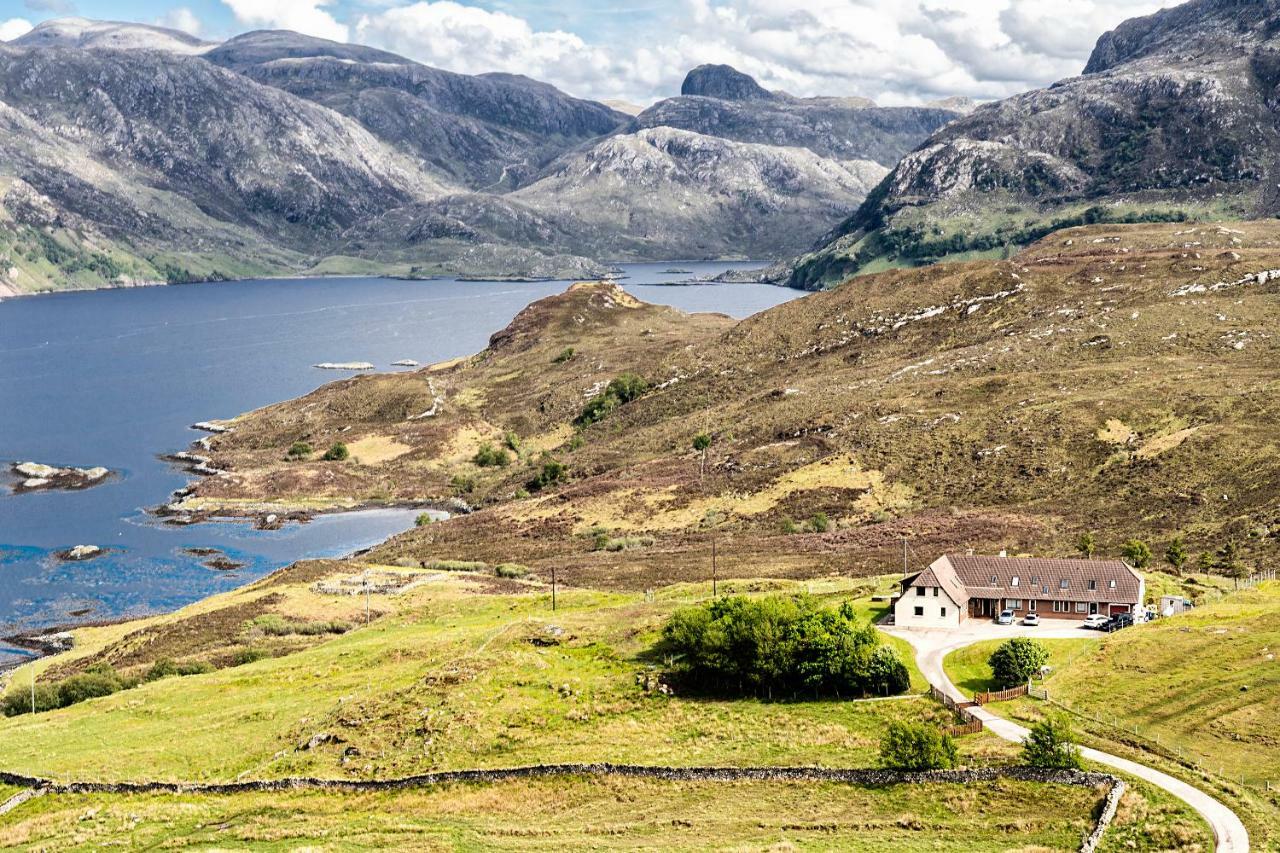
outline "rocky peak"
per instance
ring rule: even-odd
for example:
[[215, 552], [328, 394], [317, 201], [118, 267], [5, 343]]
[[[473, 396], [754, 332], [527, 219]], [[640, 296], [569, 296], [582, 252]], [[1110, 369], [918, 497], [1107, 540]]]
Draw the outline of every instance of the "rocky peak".
[[71, 17], [44, 21], [22, 36], [9, 42], [13, 46], [27, 48], [95, 48], [121, 50], [139, 49], [158, 50], [174, 53], [199, 54], [211, 49], [214, 44], [174, 29], [127, 22], [100, 21]]
[[1194, 0], [1145, 16], [1127, 20], [1099, 38], [1084, 70], [1085, 74], [1101, 73], [1138, 60], [1159, 58], [1168, 64], [1178, 65], [1201, 61], [1215, 55], [1227, 58], [1231, 53], [1258, 47], [1280, 33], [1280, 0]]
[[688, 73], [681, 86], [681, 94], [708, 97], [733, 101], [772, 100], [775, 95], [759, 85], [754, 78], [727, 65], [704, 64], [695, 68]]

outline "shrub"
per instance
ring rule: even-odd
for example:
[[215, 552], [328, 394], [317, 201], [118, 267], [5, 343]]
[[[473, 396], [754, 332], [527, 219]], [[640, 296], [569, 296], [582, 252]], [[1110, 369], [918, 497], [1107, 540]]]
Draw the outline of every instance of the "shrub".
[[1079, 536], [1076, 547], [1081, 556], [1087, 559], [1092, 558], [1096, 550], [1096, 536], [1091, 532], [1085, 532]]
[[780, 524], [781, 531], [785, 534], [796, 534], [801, 532], [801, 528], [794, 520], [789, 517], [784, 517]]
[[575, 421], [577, 425], [585, 427], [602, 419], [615, 409], [632, 401], [649, 390], [648, 382], [634, 373], [624, 373], [612, 380], [601, 393], [592, 398], [586, 405]]
[[461, 494], [469, 494], [474, 491], [476, 485], [474, 478], [461, 475], [454, 475], [451, 479], [451, 487], [457, 492]]
[[1049, 652], [1044, 645], [1033, 639], [1023, 637], [1008, 640], [1001, 644], [991, 655], [989, 661], [996, 682], [1002, 689], [1024, 684], [1048, 662]]
[[184, 676], [208, 673], [215, 670], [212, 664], [206, 661], [195, 661], [176, 663], [172, 659], [164, 658], [156, 661], [143, 678], [143, 682], [150, 682], [173, 676]]
[[66, 707], [89, 699], [107, 696], [133, 685], [126, 683], [112, 667], [104, 664], [89, 669], [82, 673], [70, 676], [57, 684], [59, 703], [58, 707]]
[[707, 432], [702, 432], [694, 435], [692, 442], [692, 446], [695, 451], [701, 452], [706, 450], [712, 445], [712, 438]]
[[1181, 575], [1184, 568], [1189, 559], [1189, 554], [1186, 549], [1184, 540], [1180, 535], [1171, 541], [1165, 552], [1165, 559], [1176, 574]]
[[1023, 744], [1022, 755], [1023, 763], [1032, 767], [1056, 769], [1078, 769], [1082, 766], [1080, 755], [1075, 736], [1067, 719], [1059, 714], [1033, 724], [1028, 735]]
[[336, 620], [311, 622], [288, 620], [278, 614], [265, 614], [255, 618], [246, 624], [246, 630], [256, 631], [264, 635], [277, 637], [294, 635], [315, 636], [326, 634], [342, 634], [351, 629], [347, 623]]
[[[32, 695], [29, 690], [15, 689], [4, 696], [0, 706], [5, 716], [15, 716], [32, 712]], [[40, 713], [61, 707], [58, 689], [56, 685], [45, 683], [37, 683], [35, 687], [35, 711]]]
[[323, 455], [322, 459], [326, 461], [344, 461], [348, 459], [350, 454], [347, 447], [344, 443], [338, 442], [331, 445]]
[[818, 533], [826, 533], [830, 528], [830, 522], [828, 517], [824, 512], [819, 512], [810, 518], [809, 522], [809, 526], [812, 531]]
[[567, 362], [573, 359], [575, 352], [574, 347], [566, 347], [553, 359], [553, 363], [559, 364]]
[[1122, 546], [1121, 555], [1129, 564], [1138, 569], [1147, 568], [1152, 558], [1152, 552], [1150, 548], [1143, 540], [1131, 539]]
[[237, 651], [232, 657], [231, 662], [231, 666], [238, 666], [250, 664], [268, 657], [268, 653], [264, 650], [250, 647], [246, 647]]
[[881, 740], [879, 756], [880, 764], [887, 768], [918, 771], [955, 768], [958, 750], [952, 738], [938, 729], [925, 723], [906, 721], [893, 721]]
[[443, 560], [432, 560], [422, 564], [425, 569], [437, 571], [459, 571], [482, 572], [488, 570], [488, 564], [481, 561]]
[[506, 431], [503, 436], [502, 443], [505, 447], [515, 453], [519, 453], [521, 444], [519, 436], [514, 431]]
[[290, 447], [287, 453], [287, 458], [291, 460], [297, 460], [304, 459], [310, 456], [314, 451], [313, 447], [308, 443], [304, 441], [295, 441]]
[[428, 513], [424, 512], [415, 517], [415, 526], [420, 527], [427, 526], [434, 523], [435, 519]]
[[528, 574], [528, 568], [522, 565], [514, 563], [503, 563], [495, 566], [494, 573], [497, 577], [510, 579], [523, 578]]
[[480, 467], [506, 467], [511, 460], [505, 449], [497, 448], [486, 442], [481, 444], [473, 458], [474, 464]]
[[543, 461], [540, 469], [536, 476], [527, 484], [528, 489], [533, 492], [539, 491], [559, 483], [567, 478], [568, 469], [565, 464], [552, 458], [548, 458]]
[[664, 626], [660, 650], [674, 657], [683, 676], [694, 685], [709, 690], [770, 696], [777, 693], [850, 696], [884, 692], [902, 692], [908, 685], [905, 668], [891, 649], [881, 646], [878, 632], [868, 623], [859, 624], [851, 607], [846, 603], [836, 610], [822, 608], [806, 596], [792, 597], [775, 595], [756, 599], [734, 596], [675, 611]]

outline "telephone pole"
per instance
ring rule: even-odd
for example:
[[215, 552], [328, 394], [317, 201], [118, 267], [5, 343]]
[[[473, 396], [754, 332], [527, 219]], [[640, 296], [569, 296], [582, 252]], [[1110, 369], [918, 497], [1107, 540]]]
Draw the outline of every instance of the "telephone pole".
[[551, 569], [551, 600], [553, 613], [557, 608], [556, 585], [557, 585], [556, 576], [556, 571], [554, 563]]
[[712, 575], [713, 597], [718, 597], [717, 578], [717, 544], [715, 535], [713, 532], [711, 541], [712, 549]]
[[904, 577], [909, 574], [908, 539], [904, 536], [901, 540], [902, 547], [903, 569]]

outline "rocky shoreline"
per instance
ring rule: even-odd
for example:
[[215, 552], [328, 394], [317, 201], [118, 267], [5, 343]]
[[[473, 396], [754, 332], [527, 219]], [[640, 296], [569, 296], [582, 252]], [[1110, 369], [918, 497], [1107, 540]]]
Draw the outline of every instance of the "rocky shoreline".
[[105, 482], [112, 471], [104, 467], [79, 468], [73, 467], [58, 467], [36, 462], [29, 461], [13, 463], [11, 467], [12, 472], [18, 479], [14, 491], [25, 492], [47, 490], [71, 490], [88, 488]]

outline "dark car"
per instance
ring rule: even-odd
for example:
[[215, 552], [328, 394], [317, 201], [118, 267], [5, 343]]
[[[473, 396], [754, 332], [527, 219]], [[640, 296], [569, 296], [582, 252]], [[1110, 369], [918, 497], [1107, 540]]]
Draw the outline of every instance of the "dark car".
[[1104, 627], [1104, 630], [1111, 632], [1132, 626], [1134, 623], [1133, 615], [1129, 613], [1122, 613], [1112, 616]]

